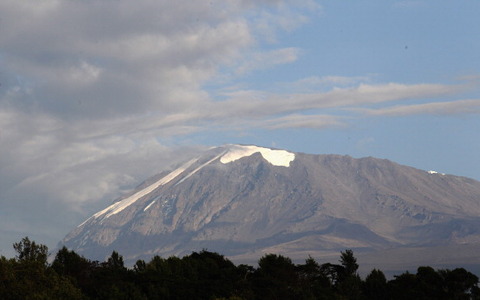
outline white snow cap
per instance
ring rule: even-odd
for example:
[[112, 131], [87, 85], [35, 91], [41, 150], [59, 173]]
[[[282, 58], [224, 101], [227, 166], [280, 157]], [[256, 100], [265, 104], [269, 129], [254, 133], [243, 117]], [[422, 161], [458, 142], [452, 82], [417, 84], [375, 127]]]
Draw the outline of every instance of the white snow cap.
[[428, 171], [429, 174], [434, 174], [447, 175], [444, 173], [440, 173], [436, 171], [432, 170]]
[[266, 148], [255, 146], [233, 145], [229, 145], [228, 150], [220, 159], [220, 163], [226, 164], [247, 156], [253, 155], [255, 153], [261, 153], [264, 159], [273, 165], [280, 166], [289, 167], [291, 162], [295, 159], [295, 154], [284, 150], [274, 150]]

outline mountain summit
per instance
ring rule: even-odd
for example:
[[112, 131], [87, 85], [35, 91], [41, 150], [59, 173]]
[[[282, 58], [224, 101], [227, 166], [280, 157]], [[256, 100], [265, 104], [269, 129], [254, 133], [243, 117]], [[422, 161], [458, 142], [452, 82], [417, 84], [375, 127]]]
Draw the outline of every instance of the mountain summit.
[[172, 255], [181, 256], [203, 249], [219, 252], [235, 260], [254, 261], [265, 253], [279, 253], [295, 258], [335, 256], [346, 248], [353, 249], [366, 261], [374, 257], [385, 263], [396, 263], [388, 257], [412, 259], [412, 255], [422, 255], [423, 259], [448, 260], [454, 250], [456, 260], [450, 263], [480, 263], [480, 257], [472, 262], [472, 253], [478, 253], [480, 242], [480, 182], [467, 178], [421, 170], [397, 164], [388, 160], [368, 157], [359, 159], [337, 155], [313, 155], [247, 145], [227, 145], [211, 149], [167, 172], [163, 172], [141, 184], [135, 191], [92, 216], [67, 235], [61, 243], [89, 258], [103, 260], [115, 250], [121, 253], [127, 261], [133, 262], [137, 259], [148, 259], [155, 255], [166, 257]]

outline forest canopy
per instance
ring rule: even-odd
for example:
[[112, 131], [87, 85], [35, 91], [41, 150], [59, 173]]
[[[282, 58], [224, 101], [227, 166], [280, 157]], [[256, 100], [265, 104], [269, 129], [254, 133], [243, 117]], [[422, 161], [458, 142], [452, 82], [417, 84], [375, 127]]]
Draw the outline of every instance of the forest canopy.
[[14, 258], [0, 257], [0, 299], [223, 299], [227, 300], [256, 299], [480, 299], [477, 276], [462, 268], [436, 270], [428, 266], [419, 266], [416, 273], [405, 272], [388, 281], [381, 270], [374, 269], [363, 279], [358, 273], [359, 266], [352, 250], [341, 251], [338, 263], [328, 263], [320, 264], [312, 257], [307, 257], [304, 263], [296, 264], [288, 257], [275, 254], [267, 254], [260, 258], [257, 267], [243, 264], [236, 265], [221, 254], [204, 250], [179, 258], [174, 256], [166, 258], [155, 256], [148, 261], [138, 260], [132, 268], [127, 268], [124, 264], [123, 257], [115, 250], [105, 262], [92, 261], [64, 247], [57, 252], [52, 263], [47, 262], [48, 248], [25, 237], [13, 246], [17, 254]]

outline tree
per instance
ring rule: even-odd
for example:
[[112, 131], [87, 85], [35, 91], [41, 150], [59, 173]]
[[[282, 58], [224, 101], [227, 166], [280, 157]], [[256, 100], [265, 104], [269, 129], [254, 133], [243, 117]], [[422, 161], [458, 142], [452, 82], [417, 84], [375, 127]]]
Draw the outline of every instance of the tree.
[[32, 241], [28, 237], [24, 237], [20, 242], [13, 244], [13, 248], [17, 253], [16, 258], [21, 262], [25, 261], [32, 262], [37, 262], [46, 266], [47, 262], [48, 254], [48, 247], [44, 245], [39, 245]]
[[92, 275], [92, 279], [94, 282], [93, 288], [89, 292], [88, 296], [95, 299], [113, 299], [117, 300], [126, 299], [146, 299], [146, 297], [135, 279], [136, 275], [135, 271], [127, 269], [124, 265], [123, 257], [117, 252], [113, 251], [110, 257], [104, 262], [94, 267], [94, 271]]
[[353, 254], [352, 250], [347, 249], [345, 252], [341, 252], [340, 261], [342, 268], [340, 273], [338, 277], [338, 283], [336, 287], [339, 293], [345, 296], [349, 299], [356, 299], [360, 298], [361, 292], [361, 285], [362, 281], [357, 272], [359, 266], [356, 259]]
[[423, 298], [428, 299], [448, 299], [445, 294], [444, 287], [444, 281], [441, 275], [431, 267], [427, 266], [422, 266], [417, 268], [416, 278], [416, 282], [417, 288], [419, 294], [423, 294]]
[[254, 278], [254, 288], [256, 291], [258, 297], [262, 299], [294, 299], [296, 290], [297, 289], [298, 279], [295, 270], [295, 266], [289, 258], [281, 255], [271, 254], [266, 254], [258, 261], [259, 268], [256, 270]]
[[16, 262], [12, 259], [6, 259], [3, 255], [0, 259], [0, 299], [19, 299], [17, 292], [19, 290], [19, 286], [16, 279], [15, 269]]
[[331, 286], [337, 286], [343, 278], [344, 271], [344, 267], [337, 264], [325, 263], [323, 264], [322, 264], [320, 268], [320, 272], [327, 278]]
[[133, 268], [134, 268], [135, 273], [140, 274], [138, 273], [142, 273], [146, 271], [146, 264], [144, 260], [137, 260]]
[[94, 281], [92, 277], [96, 267], [97, 267], [97, 264], [81, 256], [73, 251], [68, 250], [66, 247], [64, 247], [58, 251], [53, 262], [52, 263], [51, 268], [58, 274], [63, 277], [70, 279], [74, 285], [81, 289], [84, 293], [89, 294], [93, 287], [96, 283]]
[[386, 278], [384, 274], [381, 270], [373, 269], [366, 277], [363, 286], [363, 293], [367, 299], [373, 299], [371, 300], [377, 299], [381, 300], [382, 299], [388, 299], [388, 293], [387, 282]]
[[204, 250], [203, 249], [200, 253], [194, 252], [190, 255], [182, 259], [192, 270], [191, 274], [192, 274], [197, 278], [191, 278], [195, 281], [193, 285], [197, 293], [196, 298], [201, 299], [208, 299], [213, 296], [218, 297], [231, 297], [234, 293], [235, 285], [239, 280], [239, 275], [236, 271], [235, 265], [229, 260], [222, 255]]
[[301, 295], [300, 299], [330, 299], [334, 297], [331, 281], [324, 272], [325, 270], [310, 256], [305, 260], [305, 264], [300, 264], [296, 266], [297, 273], [299, 281], [299, 286]]
[[344, 268], [345, 272], [345, 276], [352, 276], [357, 275], [357, 271], [359, 267], [359, 266], [356, 259], [353, 254], [353, 250], [348, 249], [344, 251], [346, 252], [341, 252], [340, 261], [341, 264]]
[[446, 292], [449, 299], [480, 299], [480, 292], [478, 286], [479, 278], [475, 275], [469, 272], [463, 268], [457, 268], [453, 270], [442, 270], [438, 271], [440, 275], [444, 278]]
[[418, 290], [417, 286], [416, 275], [407, 271], [399, 275], [395, 275], [393, 280], [388, 281], [388, 286], [390, 293], [392, 299], [422, 299], [422, 292]]
[[124, 265], [123, 256], [119, 255], [119, 253], [115, 251], [113, 251], [110, 257], [109, 257], [107, 261], [107, 265], [109, 268], [116, 269], [124, 269]]
[[44, 245], [38, 244], [26, 237], [19, 242], [13, 244], [13, 247], [17, 253], [15, 261], [15, 271], [17, 280], [25, 280], [25, 283], [30, 283], [35, 284], [44, 277], [47, 267], [48, 248]]
[[72, 283], [68, 278], [60, 276], [51, 268], [47, 266], [48, 248], [44, 245], [38, 244], [26, 237], [17, 243], [14, 243], [13, 247], [17, 253], [16, 258], [12, 263], [14, 268], [15, 279], [8, 296], [3, 298], [4, 299], [40, 299], [82, 299], [81, 291], [76, 287]]

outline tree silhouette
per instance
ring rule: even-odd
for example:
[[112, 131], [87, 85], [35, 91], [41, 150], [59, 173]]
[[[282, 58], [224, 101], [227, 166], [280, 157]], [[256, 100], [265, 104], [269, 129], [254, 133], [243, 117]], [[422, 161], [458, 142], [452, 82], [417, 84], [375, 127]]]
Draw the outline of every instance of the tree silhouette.
[[16, 258], [21, 262], [36, 262], [45, 265], [47, 264], [48, 252], [48, 247], [44, 245], [39, 245], [32, 241], [28, 237], [24, 237], [20, 242], [13, 244], [13, 247], [17, 254]]
[[359, 266], [355, 257], [354, 256], [353, 251], [348, 249], [341, 253], [340, 262], [343, 268], [340, 269], [341, 271], [338, 277], [338, 283], [336, 287], [339, 293], [343, 295], [349, 299], [359, 299], [361, 295], [361, 279], [357, 272]]
[[64, 247], [58, 251], [52, 264], [47, 264], [48, 247], [38, 244], [26, 237], [13, 245], [17, 255], [12, 260], [0, 256], [0, 300], [33, 299], [133, 299], [137, 300], [156, 299], [214, 299], [218, 300], [277, 299], [406, 299], [480, 299], [479, 278], [475, 275], [462, 268], [451, 270], [436, 270], [427, 266], [418, 267], [416, 275], [406, 272], [388, 281], [381, 270], [373, 269], [363, 281], [358, 274], [358, 264], [352, 250], [341, 251], [339, 264], [326, 263], [319, 265], [312, 257], [308, 257], [303, 264], [294, 264], [290, 258], [281, 255], [267, 254], [258, 260], [258, 268], [246, 265], [236, 266], [221, 254], [204, 250], [181, 258], [172, 256], [167, 259], [155, 255], [149, 262], [138, 260], [132, 269], [125, 267], [123, 257], [115, 250], [105, 262], [91, 261]]
[[297, 286], [297, 275], [295, 271], [295, 266], [289, 258], [281, 255], [271, 254], [266, 254], [258, 261], [259, 268], [256, 270], [255, 275], [254, 288], [260, 299], [294, 299]]
[[341, 252], [340, 261], [341, 265], [344, 267], [345, 275], [346, 276], [352, 276], [357, 275], [357, 271], [359, 267], [359, 266], [356, 259], [353, 254], [353, 250], [348, 249], [344, 251], [346, 252]]
[[381, 270], [373, 269], [366, 277], [363, 286], [363, 293], [367, 299], [377, 300], [388, 299], [388, 293], [387, 280], [384, 274]]

